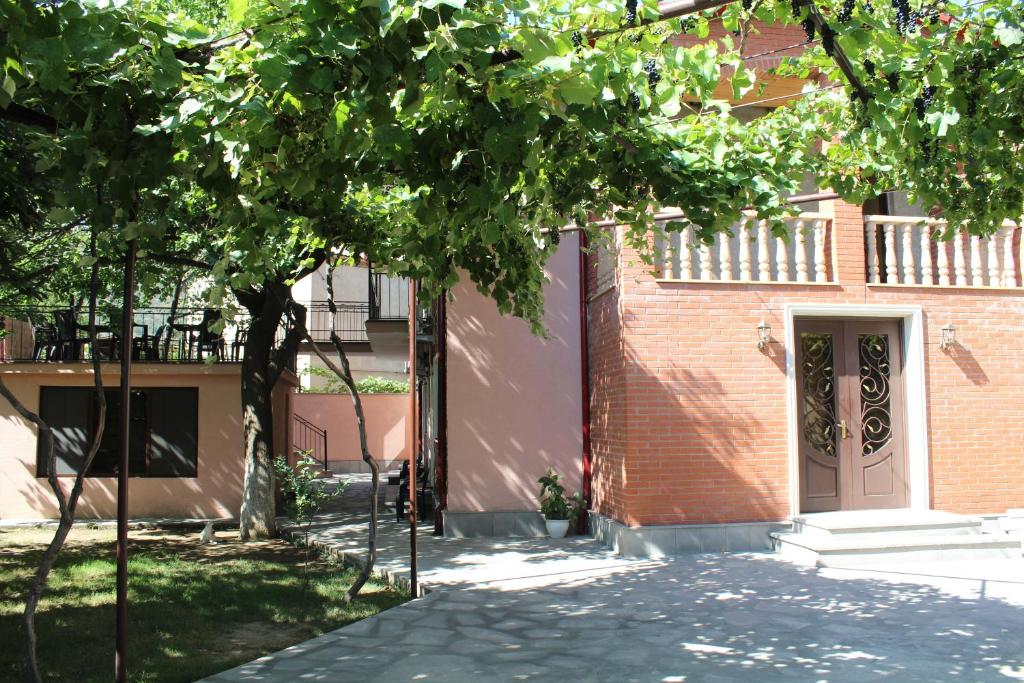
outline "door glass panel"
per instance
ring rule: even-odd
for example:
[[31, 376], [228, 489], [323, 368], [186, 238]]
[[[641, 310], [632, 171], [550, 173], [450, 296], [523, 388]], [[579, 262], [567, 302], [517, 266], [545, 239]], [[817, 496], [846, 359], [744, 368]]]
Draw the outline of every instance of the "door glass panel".
[[828, 334], [802, 333], [801, 337], [802, 357], [803, 405], [803, 435], [808, 444], [823, 456], [836, 458], [837, 448], [836, 393], [832, 335]]
[[871, 456], [887, 445], [892, 440], [892, 418], [890, 380], [891, 373], [888, 337], [884, 335], [859, 335], [858, 342], [859, 349], [862, 449], [862, 456]]

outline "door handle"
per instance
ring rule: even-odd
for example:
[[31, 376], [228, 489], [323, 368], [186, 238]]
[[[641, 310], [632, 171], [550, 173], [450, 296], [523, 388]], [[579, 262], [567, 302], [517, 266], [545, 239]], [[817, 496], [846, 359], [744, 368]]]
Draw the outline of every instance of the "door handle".
[[838, 426], [840, 434], [840, 438], [843, 439], [849, 438], [849, 432], [846, 423], [845, 419], [842, 419]]

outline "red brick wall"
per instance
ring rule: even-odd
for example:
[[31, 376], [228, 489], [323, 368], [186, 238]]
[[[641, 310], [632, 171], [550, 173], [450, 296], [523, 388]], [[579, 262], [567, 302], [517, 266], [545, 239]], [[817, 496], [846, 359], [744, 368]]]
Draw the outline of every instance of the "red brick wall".
[[626, 453], [628, 443], [625, 437], [626, 410], [628, 390], [625, 382], [622, 328], [620, 313], [620, 287], [599, 291], [597, 273], [597, 252], [592, 252], [588, 257], [588, 340], [591, 407], [592, 497], [602, 513], [620, 519], [624, 518], [627, 510]]
[[[839, 282], [835, 285], [678, 283], [659, 282], [626, 251], [620, 256], [620, 287], [591, 302], [589, 313], [595, 468], [595, 510], [630, 525], [646, 525], [776, 520], [789, 516], [788, 445], [783, 306], [788, 303], [921, 305], [923, 311], [931, 507], [963, 513], [986, 513], [1024, 506], [1024, 355], [1017, 349], [1024, 341], [1024, 292], [959, 288], [867, 286], [865, 279], [862, 213], [859, 208], [836, 201], [833, 252]], [[940, 328], [949, 321], [957, 327], [958, 347], [948, 352], [939, 349]], [[762, 318], [772, 326], [774, 341], [766, 352], [758, 351], [756, 327]]]

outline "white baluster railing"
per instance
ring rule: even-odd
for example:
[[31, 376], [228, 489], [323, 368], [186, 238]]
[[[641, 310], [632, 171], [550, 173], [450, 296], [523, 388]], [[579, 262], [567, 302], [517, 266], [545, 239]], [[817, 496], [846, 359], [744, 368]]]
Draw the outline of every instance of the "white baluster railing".
[[896, 284], [908, 286], [939, 286], [1024, 288], [1019, 276], [1024, 258], [1024, 241], [1019, 238], [1021, 227], [1009, 221], [988, 237], [970, 234], [964, 228], [949, 234], [948, 223], [942, 220], [917, 217], [865, 215], [865, 250], [867, 281], [872, 284]]
[[683, 231], [670, 233], [658, 240], [659, 259], [656, 263], [659, 275], [662, 279], [723, 282], [736, 281], [750, 283], [806, 282], [827, 283], [834, 281], [834, 268], [827, 245], [831, 243], [832, 222], [829, 216], [807, 213], [785, 219], [789, 234], [773, 234], [768, 222], [747, 214], [727, 233], [720, 233], [712, 246], [694, 239], [693, 228], [687, 227]]

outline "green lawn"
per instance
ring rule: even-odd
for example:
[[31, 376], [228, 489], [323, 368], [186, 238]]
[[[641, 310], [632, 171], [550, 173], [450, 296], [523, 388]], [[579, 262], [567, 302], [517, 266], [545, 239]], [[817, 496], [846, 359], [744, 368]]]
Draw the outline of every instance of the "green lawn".
[[[129, 672], [131, 681], [190, 682], [363, 618], [403, 602], [408, 597], [379, 585], [367, 585], [353, 606], [345, 607], [339, 599], [355, 574], [323, 560], [311, 563], [309, 589], [303, 592], [302, 551], [283, 541], [239, 544], [235, 532], [219, 532], [216, 546], [198, 546], [198, 533], [176, 533], [148, 530], [131, 532], [129, 570]], [[111, 681], [113, 671], [115, 580], [114, 530], [75, 528], [52, 573], [50, 585], [37, 613], [40, 663], [45, 679], [55, 681]], [[51, 529], [0, 530], [0, 681], [23, 679], [20, 655], [22, 597], [43, 550], [52, 535]]]

